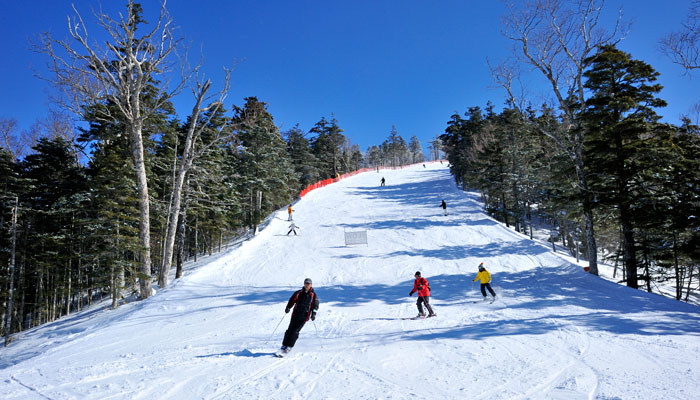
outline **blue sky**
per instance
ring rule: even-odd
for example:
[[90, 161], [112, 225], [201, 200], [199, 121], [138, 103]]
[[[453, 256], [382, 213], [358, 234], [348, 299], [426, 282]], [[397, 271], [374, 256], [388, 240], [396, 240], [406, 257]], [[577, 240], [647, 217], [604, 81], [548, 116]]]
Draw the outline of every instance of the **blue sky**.
[[[505, 96], [493, 83], [485, 59], [499, 60], [509, 55], [511, 44], [500, 35], [500, 16], [504, 9], [499, 1], [404, 0], [400, 1], [240, 1], [196, 1], [170, 0], [167, 6], [180, 31], [192, 44], [192, 55], [197, 56], [201, 46], [206, 73], [216, 82], [222, 80], [221, 66], [236, 63], [226, 108], [242, 104], [245, 97], [254, 96], [269, 104], [269, 110], [283, 131], [298, 123], [306, 131], [322, 117], [334, 114], [347, 137], [364, 149], [385, 140], [394, 124], [404, 139], [416, 135], [426, 147], [429, 139], [443, 132], [450, 115], [476, 105], [484, 106], [489, 99], [500, 108]], [[60, 0], [24, 2], [0, 0], [0, 81], [0, 117], [18, 119], [21, 129], [26, 129], [38, 118], [46, 116], [48, 108], [46, 83], [36, 78], [32, 69], [41, 70], [47, 58], [31, 51], [28, 40], [47, 30], [60, 37], [67, 36], [66, 15], [72, 15], [71, 1]], [[700, 77], [685, 77], [681, 68], [670, 63], [658, 50], [658, 39], [680, 26], [691, 0], [669, 0], [660, 9], [657, 1], [646, 0], [630, 1], [608, 1], [606, 13], [613, 18], [620, 3], [626, 18], [633, 21], [632, 30], [620, 48], [649, 63], [661, 74], [659, 81], [665, 88], [661, 95], [670, 105], [659, 113], [668, 121], [676, 123], [700, 98]], [[182, 119], [191, 110], [192, 100], [190, 94], [176, 98], [175, 105]], [[91, 20], [90, 7], [100, 3], [74, 0], [85, 19]], [[106, 11], [121, 11], [126, 1], [105, 0], [101, 4]], [[143, 0], [147, 17], [158, 10], [157, 1]], [[530, 82], [530, 88], [537, 92], [539, 81]]]

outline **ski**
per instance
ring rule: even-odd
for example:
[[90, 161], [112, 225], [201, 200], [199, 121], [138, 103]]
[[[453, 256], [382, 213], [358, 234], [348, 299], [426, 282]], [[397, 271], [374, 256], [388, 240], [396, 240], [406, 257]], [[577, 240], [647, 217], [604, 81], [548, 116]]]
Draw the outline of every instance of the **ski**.
[[[483, 300], [477, 300], [475, 301], [470, 301], [467, 303], [476, 304], [484, 303], [487, 301]], [[498, 300], [494, 298], [489, 301], [489, 304], [491, 304], [495, 301]]]
[[434, 315], [423, 316], [419, 316], [407, 318], [401, 318], [404, 319], [412, 320], [425, 319], [435, 317], [438, 315], [436, 314], [432, 314]]
[[281, 358], [283, 358], [291, 351], [288, 347], [287, 349], [283, 348], [274, 353], [273, 355], [276, 357]]

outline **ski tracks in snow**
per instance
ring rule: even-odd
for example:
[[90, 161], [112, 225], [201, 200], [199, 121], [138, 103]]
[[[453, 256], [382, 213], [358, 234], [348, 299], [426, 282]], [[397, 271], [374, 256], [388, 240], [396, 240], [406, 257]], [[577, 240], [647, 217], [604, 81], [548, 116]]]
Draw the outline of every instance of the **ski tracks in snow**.
[[561, 366], [553, 369], [552, 373], [521, 395], [513, 398], [528, 399], [535, 395], [542, 398], [561, 399], [595, 399], [599, 383], [598, 374], [583, 360], [591, 343], [584, 331], [572, 324], [563, 325], [555, 319], [550, 318], [546, 321], [557, 327], [558, 334], [554, 335], [559, 341], [548, 340], [547, 345], [550, 354], [557, 355], [556, 361]]

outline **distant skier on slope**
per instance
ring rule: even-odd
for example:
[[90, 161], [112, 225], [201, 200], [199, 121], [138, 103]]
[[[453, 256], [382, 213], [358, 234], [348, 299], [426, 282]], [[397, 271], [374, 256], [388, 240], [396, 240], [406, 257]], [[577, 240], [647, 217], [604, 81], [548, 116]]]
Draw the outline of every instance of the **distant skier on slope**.
[[319, 300], [312, 286], [312, 279], [306, 278], [302, 289], [296, 291], [289, 300], [285, 309], [285, 313], [289, 313], [292, 308], [294, 308], [289, 326], [285, 334], [280, 352], [284, 354], [288, 353], [294, 346], [298, 338], [300, 330], [310, 318], [314, 322], [319, 306]]
[[386, 178], [382, 177], [380, 182], [380, 186], [383, 187], [385, 186], [385, 179]]
[[432, 317], [436, 316], [429, 304], [430, 291], [430, 287], [428, 281], [422, 277], [420, 271], [417, 271], [415, 274], [414, 286], [409, 295], [412, 296], [414, 292], [418, 292], [418, 296], [417, 305], [419, 313], [417, 317], [418, 318], [426, 317], [423, 309], [423, 302], [429, 313], [428, 317]]
[[483, 301], [487, 300], [486, 288], [493, 297], [492, 301], [496, 299], [496, 294], [490, 285], [491, 280], [491, 276], [489, 272], [485, 268], [482, 261], [478, 267], [479, 271], [476, 276], [473, 282], [479, 280], [481, 284], [481, 290], [483, 297]]
[[293, 205], [289, 204], [288, 209], [288, 221], [292, 221], [293, 219], [292, 214], [294, 210], [293, 211], [292, 206]]
[[443, 199], [441, 203], [441, 207], [443, 208], [444, 215], [447, 216], [447, 212], [446, 210], [447, 206], [445, 200]]
[[290, 228], [287, 234], [288, 235], [293, 232], [294, 232], [295, 236], [297, 235], [296, 229], [300, 228], [299, 226], [295, 225], [294, 221], [292, 221], [289, 228]]

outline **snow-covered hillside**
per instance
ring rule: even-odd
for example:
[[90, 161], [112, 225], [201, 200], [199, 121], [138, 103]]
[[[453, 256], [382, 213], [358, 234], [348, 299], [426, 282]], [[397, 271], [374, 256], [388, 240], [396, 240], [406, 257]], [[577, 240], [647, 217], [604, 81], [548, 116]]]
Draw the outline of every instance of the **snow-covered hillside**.
[[[128, 304], [112, 312], [98, 307], [22, 334], [9, 348], [0, 350], [0, 399], [405, 399], [700, 399], [700, 308], [624, 287], [589, 275], [543, 246], [507, 229], [481, 212], [478, 200], [456, 189], [448, 170], [438, 163], [399, 170], [364, 173], [310, 193], [294, 206], [300, 236], [287, 236], [286, 211], [280, 211], [257, 237], [195, 269], [172, 286], [145, 301]], [[285, 359], [274, 358], [290, 317], [283, 312], [287, 300], [309, 276], [322, 303], [315, 323], [307, 322], [293, 351]], [[415, 297], [408, 297], [416, 269], [430, 281], [437, 318], [421, 320], [404, 319], [416, 315]], [[482, 296], [471, 282], [481, 261], [492, 272], [495, 291], [503, 298], [492, 304], [480, 302]], [[345, 231], [368, 229], [369, 245], [344, 246]], [[444, 197], [450, 215], [443, 216], [439, 204]], [[386, 177], [387, 187], [379, 188], [380, 177]]]

